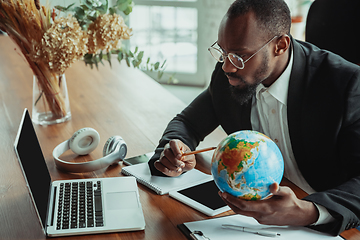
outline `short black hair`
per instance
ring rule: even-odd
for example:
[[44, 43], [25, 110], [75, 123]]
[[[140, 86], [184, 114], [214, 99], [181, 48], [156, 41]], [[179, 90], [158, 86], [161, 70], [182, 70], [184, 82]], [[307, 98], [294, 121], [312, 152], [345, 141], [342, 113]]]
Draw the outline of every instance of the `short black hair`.
[[251, 11], [254, 13], [258, 21], [258, 25], [265, 34], [268, 39], [275, 36], [280, 36], [286, 34], [290, 35], [291, 19], [290, 11], [284, 0], [236, 0], [232, 4], [228, 10], [227, 15], [230, 19], [243, 15]]

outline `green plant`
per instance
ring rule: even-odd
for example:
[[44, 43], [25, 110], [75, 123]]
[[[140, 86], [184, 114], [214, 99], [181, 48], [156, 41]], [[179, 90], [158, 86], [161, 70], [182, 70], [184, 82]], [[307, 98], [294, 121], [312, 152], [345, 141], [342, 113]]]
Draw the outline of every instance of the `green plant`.
[[[65, 7], [61, 6], [55, 6], [55, 8], [65, 13], [72, 13], [77, 20], [80, 26], [84, 31], [88, 31], [90, 26], [97, 20], [99, 16], [107, 14], [113, 15], [118, 14], [125, 16], [129, 15], [132, 11], [134, 4], [132, 0], [117, 0], [113, 6], [109, 7], [109, 3], [108, 0], [82, 0], [79, 6], [74, 6], [75, 3]], [[158, 62], [152, 63], [149, 57], [146, 61], [143, 61], [144, 51], [139, 51], [137, 46], [133, 52], [122, 44], [121, 47], [117, 49], [113, 49], [106, 51], [102, 49], [92, 53], [86, 53], [83, 58], [84, 62], [92, 68], [94, 67], [98, 68], [100, 62], [104, 66], [103, 60], [107, 61], [111, 67], [112, 56], [116, 55], [116, 59], [120, 62], [124, 60], [129, 67], [132, 66], [139, 69], [158, 72], [158, 80], [162, 77], [164, 72], [166, 60], [162, 63]]]

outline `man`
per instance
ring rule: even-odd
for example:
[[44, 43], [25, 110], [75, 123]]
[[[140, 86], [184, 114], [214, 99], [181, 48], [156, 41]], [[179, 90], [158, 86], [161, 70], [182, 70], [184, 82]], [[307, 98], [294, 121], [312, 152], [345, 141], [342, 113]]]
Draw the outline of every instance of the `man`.
[[262, 132], [274, 140], [282, 152], [285, 162], [285, 176], [311, 195], [303, 199], [298, 199], [290, 188], [280, 187], [276, 183], [271, 186], [272, 198], [260, 201], [247, 201], [238, 199], [226, 193], [219, 193], [224, 200], [236, 213], [253, 217], [262, 224], [306, 226], [335, 235], [345, 230], [359, 225], [360, 209], [360, 68], [336, 55], [319, 49], [313, 45], [295, 40], [289, 34], [291, 21], [288, 6], [281, 0], [237, 0], [231, 6], [221, 22], [218, 34], [218, 39], [208, 50], [219, 61], [214, 70], [210, 86], [169, 123], [149, 165], [153, 174], [177, 176], [195, 167], [196, 161], [193, 155], [182, 157], [181, 153], [195, 149], [199, 142], [219, 125], [229, 134], [236, 131], [250, 129]]

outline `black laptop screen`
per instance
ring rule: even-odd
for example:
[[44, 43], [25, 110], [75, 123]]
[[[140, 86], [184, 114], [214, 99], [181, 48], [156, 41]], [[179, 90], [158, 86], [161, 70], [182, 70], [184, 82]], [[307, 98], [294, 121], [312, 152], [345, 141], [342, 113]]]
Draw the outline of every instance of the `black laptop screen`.
[[46, 222], [47, 205], [51, 181], [51, 178], [47, 168], [46, 163], [33, 126], [31, 119], [27, 110], [25, 110], [23, 118], [20, 127], [17, 138], [17, 142], [15, 142], [15, 147], [24, 172], [37, 208], [39, 214], [44, 228], [46, 227], [45, 220]]

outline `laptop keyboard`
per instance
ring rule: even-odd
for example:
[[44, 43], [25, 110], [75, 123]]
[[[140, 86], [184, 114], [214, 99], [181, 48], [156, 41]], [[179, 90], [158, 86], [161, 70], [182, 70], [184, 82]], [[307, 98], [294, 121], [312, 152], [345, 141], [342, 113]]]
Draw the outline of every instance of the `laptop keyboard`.
[[73, 182], [61, 183], [60, 186], [58, 205], [57, 222], [56, 230], [66, 229], [87, 228], [96, 227], [100, 227], [104, 226], [103, 213], [102, 200], [101, 185], [101, 181], [83, 181], [79, 182]]

